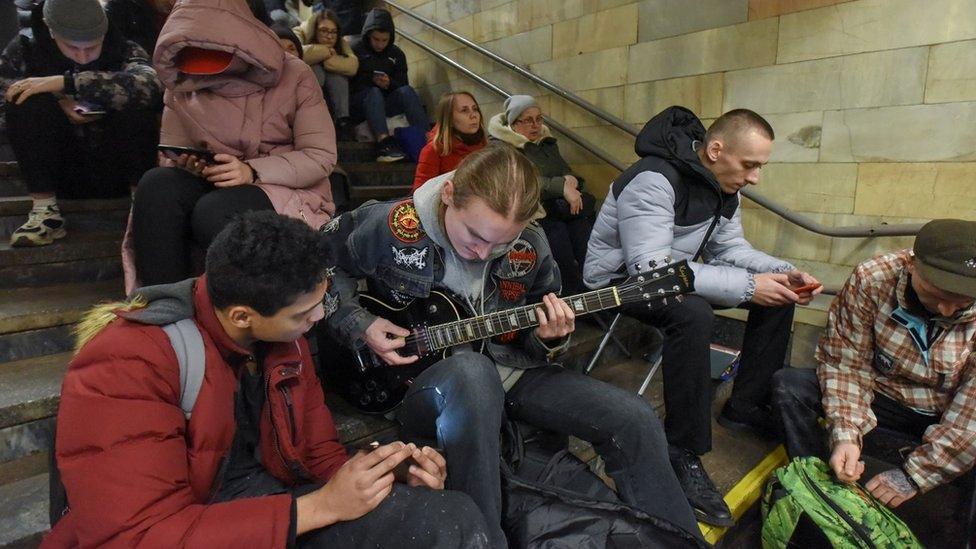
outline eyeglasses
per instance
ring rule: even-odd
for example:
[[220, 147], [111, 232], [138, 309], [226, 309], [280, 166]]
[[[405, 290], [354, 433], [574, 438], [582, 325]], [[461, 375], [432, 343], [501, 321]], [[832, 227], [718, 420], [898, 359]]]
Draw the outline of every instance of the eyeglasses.
[[543, 125], [544, 121], [543, 116], [539, 116], [534, 118], [526, 118], [514, 121], [516, 124], [535, 125]]
[[338, 34], [338, 30], [336, 29], [317, 29], [317, 33], [320, 34], [328, 36], [337, 36]]

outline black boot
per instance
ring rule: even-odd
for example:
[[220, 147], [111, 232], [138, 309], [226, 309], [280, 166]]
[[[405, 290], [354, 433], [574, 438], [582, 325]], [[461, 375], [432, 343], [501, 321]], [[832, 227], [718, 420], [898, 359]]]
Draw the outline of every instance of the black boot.
[[748, 431], [768, 439], [775, 439], [779, 436], [774, 414], [768, 407], [748, 404], [744, 405], [735, 402], [730, 398], [723, 407], [717, 419], [718, 423], [728, 429], [735, 431]]
[[672, 467], [687, 498], [699, 521], [716, 526], [725, 527], [734, 526], [735, 522], [730, 510], [723, 498], [705, 471], [699, 457], [694, 452], [674, 447], [669, 447], [669, 455]]

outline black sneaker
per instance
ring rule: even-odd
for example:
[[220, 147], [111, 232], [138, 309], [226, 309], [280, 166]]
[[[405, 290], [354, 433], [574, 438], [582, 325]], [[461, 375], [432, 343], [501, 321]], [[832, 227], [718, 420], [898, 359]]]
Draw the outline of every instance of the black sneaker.
[[674, 447], [669, 447], [669, 455], [672, 467], [692, 508], [699, 521], [712, 525], [722, 527], [734, 527], [735, 521], [729, 508], [704, 469], [699, 457], [694, 452]]
[[403, 160], [405, 156], [398, 145], [396, 141], [393, 137], [388, 136], [377, 143], [377, 162], [395, 162]]
[[723, 407], [717, 419], [718, 424], [733, 431], [750, 432], [768, 439], [777, 439], [779, 436], [774, 414], [769, 408], [750, 404], [744, 411], [742, 405], [734, 405], [730, 398]]

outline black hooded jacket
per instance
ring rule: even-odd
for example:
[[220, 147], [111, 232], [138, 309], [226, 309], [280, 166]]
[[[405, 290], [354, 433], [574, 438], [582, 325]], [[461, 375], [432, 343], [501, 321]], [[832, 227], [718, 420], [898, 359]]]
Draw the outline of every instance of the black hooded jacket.
[[[359, 66], [357, 74], [352, 80], [350, 94], [355, 94], [374, 85], [373, 80], [374, 71], [382, 71], [390, 77], [390, 87], [383, 92], [387, 94], [403, 86], [408, 84], [408, 73], [406, 57], [402, 50], [395, 45], [395, 28], [390, 12], [380, 9], [373, 9], [367, 14], [361, 35], [351, 41], [352, 50], [359, 59]], [[379, 52], [374, 51], [369, 41], [369, 33], [376, 30], [390, 32], [390, 40], [386, 48]]]
[[636, 139], [635, 151], [641, 159], [624, 171], [612, 184], [611, 191], [616, 198], [639, 172], [650, 171], [663, 173], [675, 190], [675, 224], [682, 226], [693, 225], [718, 215], [730, 219], [739, 205], [739, 193], [730, 195], [723, 193], [712, 173], [703, 166], [696, 152], [697, 145], [704, 145], [705, 128], [693, 112], [681, 106], [673, 106], [656, 115], [647, 122]]

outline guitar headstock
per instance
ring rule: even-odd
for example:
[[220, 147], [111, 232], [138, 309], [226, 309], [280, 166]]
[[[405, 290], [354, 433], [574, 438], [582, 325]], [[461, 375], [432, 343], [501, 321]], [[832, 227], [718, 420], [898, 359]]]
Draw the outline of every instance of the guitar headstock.
[[635, 265], [637, 274], [616, 285], [616, 293], [622, 305], [632, 303], [645, 302], [649, 308], [656, 309], [676, 301], [680, 301], [682, 294], [694, 292], [694, 273], [688, 264], [687, 260], [673, 261], [669, 256], [660, 261], [651, 260], [645, 265]]

